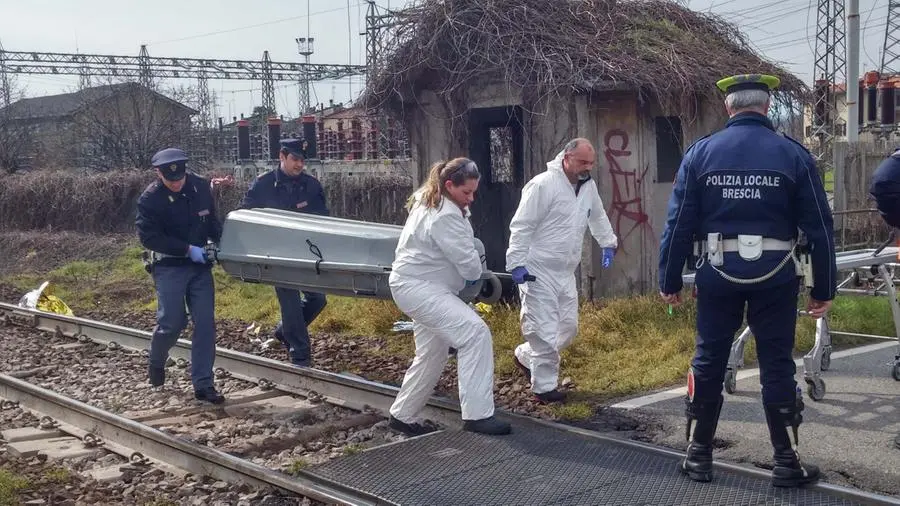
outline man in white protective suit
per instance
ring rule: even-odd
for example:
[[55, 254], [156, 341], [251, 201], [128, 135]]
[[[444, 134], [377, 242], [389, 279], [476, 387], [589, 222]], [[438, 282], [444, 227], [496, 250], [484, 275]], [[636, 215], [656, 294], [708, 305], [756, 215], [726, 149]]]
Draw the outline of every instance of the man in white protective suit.
[[458, 386], [464, 430], [494, 435], [510, 434], [510, 425], [494, 418], [493, 380], [494, 364], [491, 332], [479, 315], [459, 297], [460, 291], [478, 282], [487, 271], [475, 244], [474, 233], [468, 218], [468, 207], [473, 200], [481, 176], [476, 164], [467, 158], [456, 158], [432, 165], [427, 181], [413, 194], [406, 207], [411, 211], [399, 238], [389, 280], [392, 296], [399, 309], [412, 319], [416, 349], [414, 360], [407, 371], [397, 397], [390, 409], [389, 427], [414, 437], [435, 430], [434, 425], [419, 420], [419, 416], [440, 377], [448, 358], [448, 347], [457, 348]]
[[589, 228], [593, 237], [603, 249], [603, 268], [610, 267], [617, 245], [617, 239], [605, 211], [595, 182], [589, 178], [597, 154], [588, 139], [576, 138], [568, 142], [555, 159], [547, 163], [547, 170], [531, 179], [524, 187], [519, 205], [510, 225], [510, 238], [506, 256], [506, 267], [518, 287], [521, 301], [521, 328], [525, 341], [515, 349], [514, 362], [529, 381], [537, 400], [544, 403], [565, 401], [566, 394], [558, 388], [560, 352], [569, 345], [577, 332], [579, 303], [574, 272], [580, 261], [585, 230]]

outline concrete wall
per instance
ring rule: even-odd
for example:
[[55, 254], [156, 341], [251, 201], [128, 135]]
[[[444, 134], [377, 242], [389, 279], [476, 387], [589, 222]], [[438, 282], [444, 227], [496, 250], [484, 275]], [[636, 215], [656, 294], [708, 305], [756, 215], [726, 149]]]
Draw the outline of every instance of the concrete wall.
[[[391, 160], [327, 160], [323, 161], [309, 160], [306, 165], [306, 170], [315, 177], [320, 178], [326, 174], [361, 175], [381, 174], [386, 175], [401, 175], [410, 176], [414, 175], [414, 161], [410, 159], [393, 159]], [[213, 166], [211, 170], [217, 172], [231, 172], [238, 181], [251, 180], [257, 176], [277, 166], [277, 162], [268, 164], [260, 162], [241, 165], [223, 164], [219, 166]]]
[[[589, 233], [585, 234], [582, 261], [577, 277], [582, 298], [593, 298], [641, 293], [656, 293], [659, 240], [665, 227], [666, 209], [672, 186], [672, 181], [657, 181], [655, 116], [662, 115], [656, 106], [639, 100], [636, 91], [613, 90], [596, 93], [553, 97], [529, 106], [524, 115], [524, 156], [525, 182], [546, 169], [546, 163], [553, 158], [572, 137], [585, 137], [593, 141], [598, 156], [593, 175], [610, 221], [620, 240], [620, 247], [612, 269], [601, 269], [602, 251]], [[445, 98], [423, 90], [406, 112], [413, 149], [413, 169], [417, 186], [433, 162], [467, 153], [467, 117], [453, 117]], [[682, 121], [684, 149], [698, 138], [722, 127], [725, 118], [723, 105], [708, 103], [694, 111], [700, 119], [693, 122]], [[523, 103], [522, 93], [501, 85], [489, 85], [470, 90], [464, 100], [472, 108], [519, 105]]]
[[[664, 115], [656, 104], [639, 101], [637, 95], [631, 92], [609, 92], [592, 96], [586, 106], [590, 123], [579, 130], [593, 140], [599, 157], [593, 176], [597, 183], [608, 217], [619, 240], [619, 250], [611, 268], [601, 269], [602, 250], [587, 233], [580, 275], [581, 295], [586, 298], [635, 294], [656, 294], [658, 283], [658, 251], [661, 237], [666, 225], [667, 208], [673, 181], [658, 181], [658, 172], [655, 117]], [[698, 138], [721, 128], [726, 118], [725, 111], [716, 104], [702, 104], [695, 110], [696, 120], [682, 119], [682, 153]]]

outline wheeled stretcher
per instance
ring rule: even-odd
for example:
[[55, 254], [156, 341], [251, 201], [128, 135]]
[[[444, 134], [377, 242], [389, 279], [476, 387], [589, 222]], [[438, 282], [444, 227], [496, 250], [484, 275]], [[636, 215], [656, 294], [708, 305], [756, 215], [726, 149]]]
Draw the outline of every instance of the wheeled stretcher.
[[[832, 350], [832, 335], [841, 335], [893, 340], [897, 340], [897, 347], [891, 373], [895, 380], [900, 381], [900, 304], [897, 299], [897, 283], [898, 247], [883, 247], [878, 248], [855, 250], [837, 253], [836, 260], [838, 273], [846, 273], [846, 277], [837, 286], [837, 294], [845, 294], [879, 296], [887, 296], [889, 300], [895, 329], [895, 337], [876, 336], [834, 331], [830, 330], [827, 320], [827, 314], [816, 321], [815, 342], [813, 347], [803, 358], [803, 376], [807, 386], [807, 393], [815, 402], [824, 399], [826, 392], [825, 382], [820, 373], [829, 370]], [[733, 343], [730, 351], [724, 383], [724, 387], [727, 393], [732, 394], [736, 391], [737, 370], [744, 365], [744, 348], [751, 335], [749, 326], [744, 329]], [[695, 274], [683, 275], [684, 283], [693, 285]], [[893, 236], [885, 244], [891, 243]], [[798, 313], [805, 314], [805, 310]]]
[[[223, 233], [215, 254], [216, 260], [228, 274], [242, 281], [352, 297], [392, 299], [388, 279], [402, 227], [394, 225], [360, 221], [273, 209], [243, 209], [229, 212], [223, 224]], [[474, 245], [482, 256], [483, 274], [476, 284], [467, 287], [458, 296], [466, 302], [496, 302], [502, 294], [500, 279], [485, 267], [483, 244], [476, 237]]]

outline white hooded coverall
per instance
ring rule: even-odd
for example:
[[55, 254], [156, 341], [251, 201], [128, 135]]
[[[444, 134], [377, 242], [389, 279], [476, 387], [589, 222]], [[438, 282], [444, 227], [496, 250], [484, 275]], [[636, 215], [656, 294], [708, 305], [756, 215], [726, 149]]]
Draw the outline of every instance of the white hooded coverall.
[[506, 256], [506, 268], [508, 272], [522, 265], [537, 279], [519, 285], [521, 304], [520, 316], [522, 331], [525, 341], [515, 349], [516, 359], [531, 371], [532, 392], [538, 394], [557, 389], [559, 370], [560, 352], [569, 345], [578, 331], [578, 298], [574, 272], [580, 261], [585, 229], [589, 226], [592, 236], [602, 248], [617, 248], [617, 239], [605, 211], [595, 182], [589, 179], [573, 186], [563, 171], [562, 162], [564, 153], [560, 152], [555, 159], [547, 163], [547, 170], [531, 179], [524, 187], [519, 205], [510, 225], [510, 238]]
[[457, 347], [458, 385], [463, 420], [480, 420], [494, 415], [493, 386], [493, 350], [491, 333], [480, 316], [457, 296], [467, 282], [480, 279], [485, 267], [475, 247], [473, 230], [469, 221], [457, 205], [444, 197], [436, 209], [419, 204], [419, 193], [399, 238], [389, 279], [392, 295], [399, 309], [412, 319], [416, 349], [414, 360], [405, 375], [399, 394], [390, 409], [390, 414], [403, 423], [417, 423], [417, 417], [437, 383], [448, 358], [448, 347]]

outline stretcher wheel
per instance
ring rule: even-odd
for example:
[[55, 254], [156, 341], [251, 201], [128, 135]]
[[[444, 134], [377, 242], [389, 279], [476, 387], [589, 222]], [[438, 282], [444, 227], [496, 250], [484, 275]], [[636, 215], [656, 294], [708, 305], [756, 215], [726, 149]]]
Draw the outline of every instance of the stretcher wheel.
[[826, 392], [825, 381], [818, 377], [813, 379], [806, 379], [807, 385], [807, 392], [810, 398], [815, 401], [819, 401], [824, 399]]
[[736, 375], [734, 370], [727, 370], [725, 376], [724, 381], [724, 385], [725, 391], [729, 394], [734, 394], [736, 391]]
[[892, 376], [894, 380], [899, 381], [900, 381], [900, 362], [896, 362], [893, 367], [892, 370]]
[[831, 347], [826, 347], [823, 352], [821, 359], [821, 363], [820, 365], [821, 371], [826, 371], [830, 368], [831, 358]]

